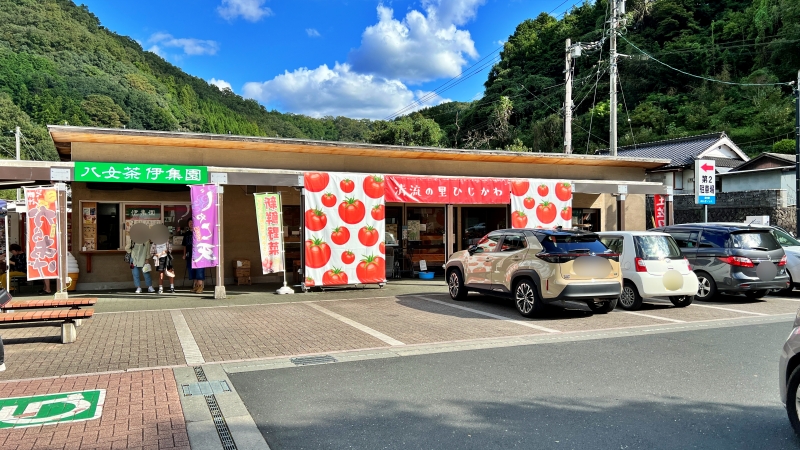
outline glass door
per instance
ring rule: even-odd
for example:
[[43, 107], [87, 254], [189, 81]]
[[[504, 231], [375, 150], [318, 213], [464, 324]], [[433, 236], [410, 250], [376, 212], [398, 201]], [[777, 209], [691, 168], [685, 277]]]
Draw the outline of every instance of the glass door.
[[408, 256], [414, 271], [420, 271], [420, 261], [424, 261], [428, 271], [443, 272], [442, 266], [446, 260], [445, 237], [445, 206], [421, 206], [406, 207], [406, 229], [405, 236], [407, 240]]

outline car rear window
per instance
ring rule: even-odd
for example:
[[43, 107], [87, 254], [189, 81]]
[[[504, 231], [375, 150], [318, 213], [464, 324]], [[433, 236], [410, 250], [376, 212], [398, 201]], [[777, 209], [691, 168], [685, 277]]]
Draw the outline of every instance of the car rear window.
[[546, 253], [605, 253], [610, 251], [599, 239], [597, 235], [546, 235], [540, 237], [543, 248]]
[[684, 258], [674, 239], [669, 236], [634, 236], [634, 241], [636, 244], [638, 257], [648, 260], [660, 260], [665, 258], [676, 259]]
[[766, 230], [764, 231], [753, 231], [734, 233], [732, 235], [732, 242], [733, 248], [752, 250], [762, 250], [766, 251], [780, 249], [781, 247], [773, 235]]

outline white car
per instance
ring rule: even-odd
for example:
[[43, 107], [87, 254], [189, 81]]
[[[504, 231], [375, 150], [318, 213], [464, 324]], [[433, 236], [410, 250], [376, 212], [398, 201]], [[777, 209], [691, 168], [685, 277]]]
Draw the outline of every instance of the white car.
[[800, 286], [800, 241], [793, 237], [787, 232], [781, 228], [769, 226], [770, 230], [778, 242], [783, 248], [787, 257], [786, 269], [790, 277], [790, 285], [785, 289], [778, 291], [774, 291], [783, 294], [789, 294], [796, 287]]
[[640, 310], [643, 298], [666, 297], [676, 306], [683, 307], [690, 305], [698, 289], [698, 280], [689, 262], [683, 255], [673, 237], [666, 233], [639, 231], [611, 231], [597, 233], [603, 243], [613, 251], [620, 254], [620, 263], [623, 279], [623, 286], [618, 305], [627, 310]]

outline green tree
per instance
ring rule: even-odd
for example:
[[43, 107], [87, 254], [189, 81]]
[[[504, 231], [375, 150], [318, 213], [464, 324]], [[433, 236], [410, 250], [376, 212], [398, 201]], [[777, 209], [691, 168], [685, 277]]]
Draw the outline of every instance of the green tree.
[[443, 138], [443, 134], [439, 126], [434, 120], [426, 118], [419, 113], [414, 113], [409, 116], [405, 116], [391, 121], [378, 121], [373, 124], [373, 129], [369, 136], [370, 143], [393, 145], [426, 146], [438, 146]]
[[95, 95], [94, 94], [86, 97], [81, 106], [88, 117], [88, 125], [99, 127], [119, 128], [128, 123], [130, 119], [126, 112], [109, 97], [104, 95]]

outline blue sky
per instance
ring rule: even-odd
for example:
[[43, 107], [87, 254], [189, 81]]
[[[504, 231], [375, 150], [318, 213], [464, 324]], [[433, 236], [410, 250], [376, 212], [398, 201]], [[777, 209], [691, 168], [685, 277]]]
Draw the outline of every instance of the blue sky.
[[270, 109], [314, 116], [341, 115], [356, 118], [382, 119], [415, 101], [426, 100], [427, 105], [449, 100], [468, 101], [481, 96], [488, 68], [436, 97], [427, 94], [485, 57], [490, 61], [495, 51], [523, 20], [551, 10], [556, 17], [581, 0], [300, 0], [142, 0], [131, 2], [115, 0], [75, 0], [87, 5], [108, 29], [133, 38], [187, 72], [221, 86], [230, 86], [237, 94], [256, 99]]

